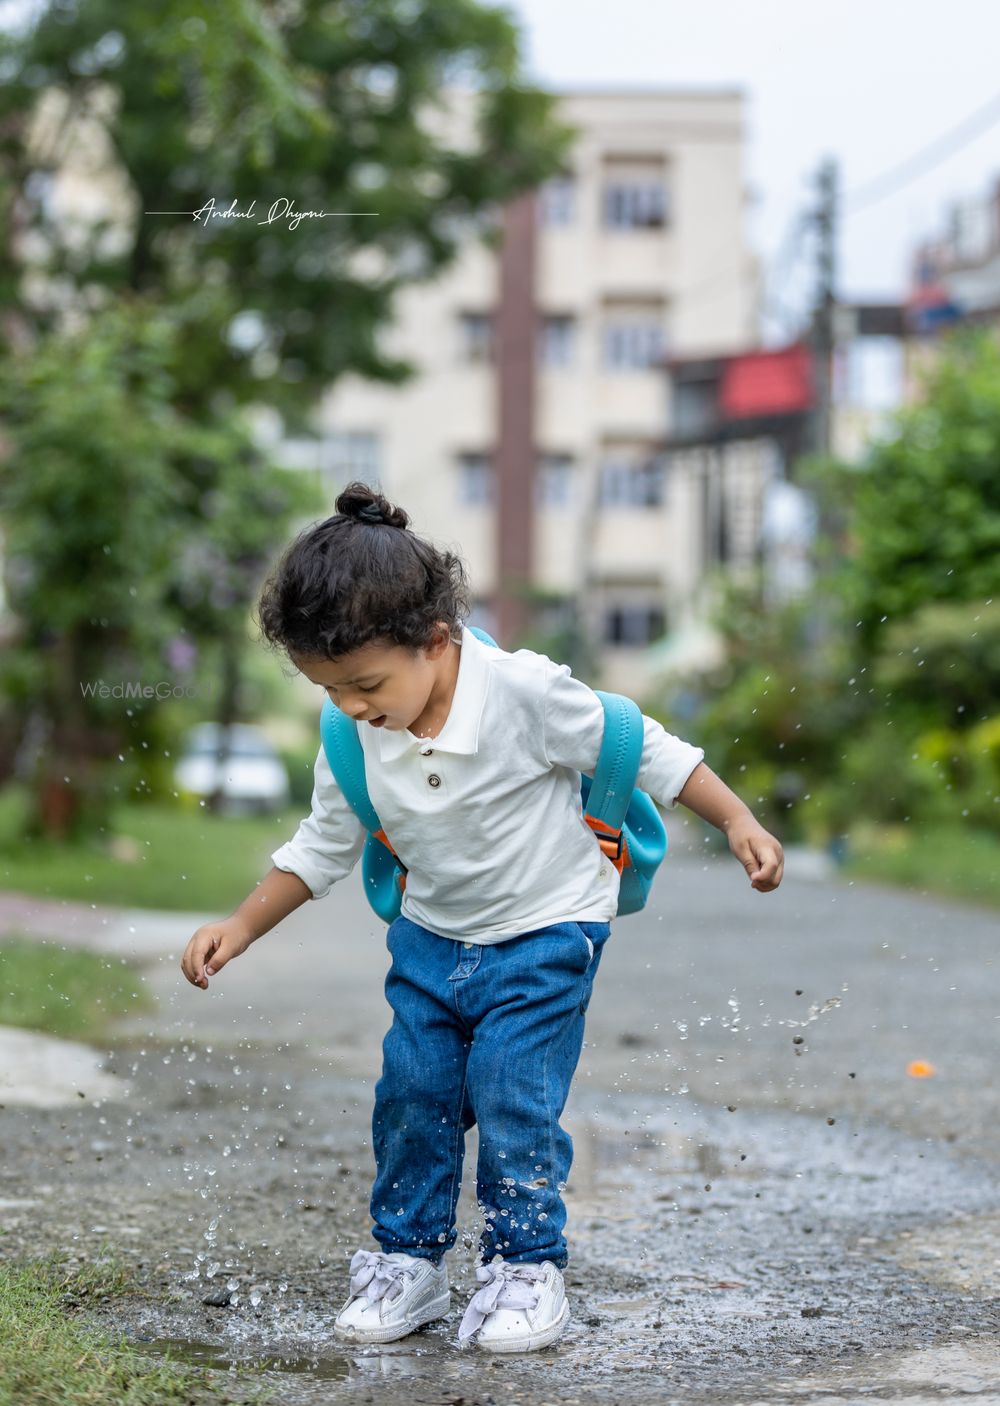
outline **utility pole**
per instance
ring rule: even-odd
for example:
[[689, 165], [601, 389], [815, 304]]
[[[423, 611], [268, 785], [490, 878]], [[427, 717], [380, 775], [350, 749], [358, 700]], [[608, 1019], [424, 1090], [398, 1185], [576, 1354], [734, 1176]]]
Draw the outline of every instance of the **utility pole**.
[[821, 165], [817, 177], [818, 203], [811, 217], [817, 231], [817, 285], [812, 327], [816, 389], [816, 403], [813, 421], [813, 451], [828, 456], [832, 451], [833, 373], [834, 367], [836, 290], [836, 244], [838, 189], [838, 169], [835, 159], [826, 158]]

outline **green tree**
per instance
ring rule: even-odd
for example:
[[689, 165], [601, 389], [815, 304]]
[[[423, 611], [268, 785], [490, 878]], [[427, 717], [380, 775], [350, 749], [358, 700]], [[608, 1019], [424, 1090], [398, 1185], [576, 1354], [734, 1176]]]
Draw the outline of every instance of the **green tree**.
[[[552, 98], [521, 80], [517, 30], [505, 11], [468, 0], [141, 0], [46, 0], [28, 25], [0, 36], [0, 318], [6, 348], [4, 527], [12, 550], [7, 598], [20, 620], [21, 648], [7, 696], [18, 733], [41, 715], [57, 731], [47, 762], [58, 787], [68, 755], [110, 755], [117, 743], [99, 734], [91, 704], [67, 699], [76, 678], [116, 673], [118, 649], [136, 661], [178, 627], [213, 645], [223, 679], [222, 717], [235, 717], [240, 632], [260, 564], [280, 536], [290, 486], [269, 477], [233, 409], [245, 402], [272, 404], [301, 421], [340, 374], [399, 380], [410, 371], [380, 340], [400, 287], [441, 271], [471, 231], [495, 229], [497, 206], [557, 170], [571, 134], [554, 120]], [[339, 214], [298, 224], [147, 214], [200, 209], [212, 199], [266, 216], [275, 202]], [[104, 210], [73, 222], [60, 205], [63, 175], [83, 171]], [[466, 90], [458, 129], [442, 119], [456, 83]], [[48, 620], [58, 602], [68, 623], [59, 641]]]
[[139, 304], [117, 307], [85, 331], [41, 337], [31, 357], [9, 358], [0, 390], [4, 443], [0, 464], [0, 510], [6, 530], [5, 587], [18, 632], [6, 650], [1, 704], [17, 741], [29, 730], [38, 748], [37, 790], [41, 823], [48, 830], [69, 833], [104, 819], [113, 798], [150, 790], [162, 739], [157, 730], [157, 700], [129, 702], [108, 692], [121, 681], [155, 686], [164, 678], [169, 642], [181, 632], [215, 645], [229, 658], [246, 634], [246, 605], [291, 514], [305, 505], [296, 479], [266, 465], [234, 416], [207, 431], [178, 412], [171, 370], [177, 360], [178, 330], [171, 320]]
[[[557, 170], [570, 134], [553, 119], [553, 98], [525, 83], [519, 69], [518, 32], [506, 11], [467, 0], [155, 0], [48, 0], [33, 27], [6, 40], [0, 101], [0, 167], [11, 234], [0, 275], [8, 301], [30, 322], [62, 319], [68, 296], [87, 307], [100, 292], [127, 289], [167, 301], [185, 339], [181, 389], [190, 405], [221, 392], [303, 408], [345, 371], [395, 381], [409, 368], [385, 350], [379, 337], [401, 285], [438, 274], [473, 227], [501, 203]], [[105, 150], [109, 176], [121, 184], [117, 207], [87, 227], [69, 226], [54, 207], [51, 178], [68, 159]], [[244, 213], [255, 202], [254, 220], [146, 214], [200, 209], [214, 197], [220, 210], [236, 199]], [[300, 210], [347, 212], [325, 218], [260, 225], [275, 203], [286, 200]], [[451, 84], [467, 89], [468, 114], [455, 129], [441, 121]], [[28, 262], [36, 274], [29, 285], [22, 275]]]
[[908, 619], [932, 602], [985, 602], [1000, 590], [1000, 347], [992, 336], [980, 334], [956, 341], [930, 372], [921, 402], [899, 414], [896, 436], [875, 445], [859, 478], [851, 514], [850, 547], [845, 596], [867, 647], [874, 652], [887, 626]]

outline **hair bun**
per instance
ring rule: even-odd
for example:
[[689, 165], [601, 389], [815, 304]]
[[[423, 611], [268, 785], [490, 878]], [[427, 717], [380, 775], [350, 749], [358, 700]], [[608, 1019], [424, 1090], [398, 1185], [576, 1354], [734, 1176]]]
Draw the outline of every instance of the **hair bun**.
[[348, 485], [336, 500], [335, 506], [338, 513], [368, 525], [385, 525], [405, 529], [409, 523], [409, 517], [403, 509], [394, 506], [382, 495], [363, 482], [355, 481]]

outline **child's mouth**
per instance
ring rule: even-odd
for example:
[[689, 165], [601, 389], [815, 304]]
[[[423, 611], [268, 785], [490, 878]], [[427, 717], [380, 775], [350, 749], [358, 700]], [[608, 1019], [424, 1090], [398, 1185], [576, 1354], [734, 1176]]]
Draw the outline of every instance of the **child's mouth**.
[[383, 715], [377, 718], [369, 720], [370, 725], [377, 727], [382, 726], [386, 720], [386, 715]]

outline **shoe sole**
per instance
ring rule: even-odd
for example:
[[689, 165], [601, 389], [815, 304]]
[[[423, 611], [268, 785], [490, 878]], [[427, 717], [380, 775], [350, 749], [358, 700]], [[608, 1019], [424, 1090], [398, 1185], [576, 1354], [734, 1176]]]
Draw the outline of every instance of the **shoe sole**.
[[336, 1335], [350, 1341], [356, 1342], [379, 1343], [394, 1341], [410, 1334], [426, 1324], [444, 1317], [450, 1310], [451, 1304], [450, 1290], [446, 1295], [425, 1306], [414, 1319], [392, 1326], [368, 1330], [351, 1327], [341, 1327], [334, 1323], [334, 1331]]
[[569, 1301], [565, 1299], [559, 1316], [550, 1327], [537, 1334], [533, 1334], [526, 1337], [500, 1339], [483, 1341], [477, 1336], [476, 1345], [485, 1351], [496, 1353], [510, 1353], [534, 1351], [549, 1345], [561, 1336], [570, 1319]]

